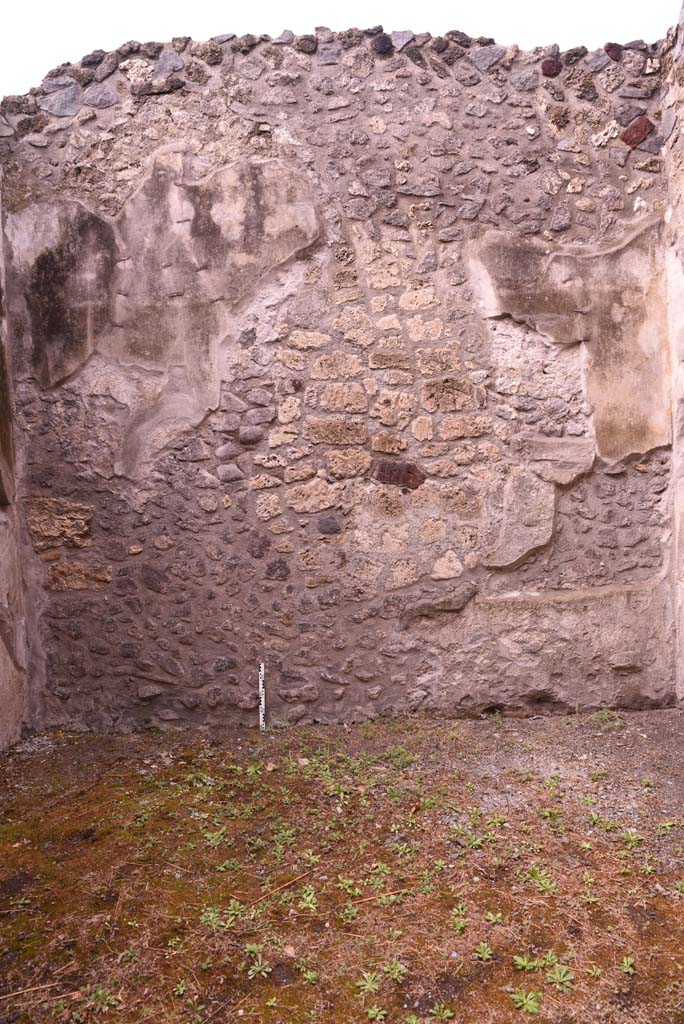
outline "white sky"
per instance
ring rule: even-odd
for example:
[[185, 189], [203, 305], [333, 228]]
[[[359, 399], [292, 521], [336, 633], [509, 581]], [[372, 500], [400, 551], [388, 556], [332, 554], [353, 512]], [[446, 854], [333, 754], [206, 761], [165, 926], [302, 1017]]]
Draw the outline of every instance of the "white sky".
[[75, 61], [95, 48], [113, 49], [130, 39], [164, 41], [181, 34], [203, 39], [228, 32], [278, 35], [285, 27], [302, 34], [322, 24], [332, 29], [363, 28], [382, 23], [387, 31], [405, 29], [437, 35], [453, 28], [475, 35], [495, 36], [497, 42], [529, 48], [556, 42], [563, 48], [583, 44], [593, 49], [608, 41], [625, 42], [638, 37], [650, 42], [662, 37], [679, 16], [679, 0], [528, 0], [481, 0], [461, 5], [449, 0], [327, 0], [279, 0], [252, 0], [234, 4], [209, 0], [24, 0], [6, 0], [0, 22], [0, 95], [22, 93], [39, 84], [46, 72], [64, 61]]

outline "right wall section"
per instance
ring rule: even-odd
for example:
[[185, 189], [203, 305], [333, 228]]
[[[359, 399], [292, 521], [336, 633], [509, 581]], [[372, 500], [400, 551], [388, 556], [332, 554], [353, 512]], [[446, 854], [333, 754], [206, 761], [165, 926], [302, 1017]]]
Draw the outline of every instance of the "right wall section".
[[670, 203], [666, 216], [667, 225], [665, 235], [670, 347], [672, 368], [673, 500], [673, 555], [677, 649], [675, 662], [676, 688], [678, 699], [684, 699], [684, 536], [682, 532], [684, 511], [684, 141], [679, 114], [684, 103], [684, 7], [677, 26], [668, 36], [669, 49], [664, 58], [669, 66], [663, 82], [662, 117], [663, 134], [669, 134], [665, 149]]

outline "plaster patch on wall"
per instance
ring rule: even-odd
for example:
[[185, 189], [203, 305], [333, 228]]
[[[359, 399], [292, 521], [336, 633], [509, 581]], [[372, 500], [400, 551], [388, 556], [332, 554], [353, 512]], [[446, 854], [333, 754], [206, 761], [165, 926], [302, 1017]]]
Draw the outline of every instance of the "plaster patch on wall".
[[623, 244], [606, 251], [574, 252], [534, 239], [526, 239], [491, 230], [469, 247], [468, 261], [471, 281], [487, 318], [509, 316], [528, 325], [557, 345], [586, 344], [586, 395], [593, 408], [593, 424], [598, 455], [612, 462], [671, 443], [669, 366], [666, 313], [667, 303], [660, 223], [649, 222], [635, 229]]

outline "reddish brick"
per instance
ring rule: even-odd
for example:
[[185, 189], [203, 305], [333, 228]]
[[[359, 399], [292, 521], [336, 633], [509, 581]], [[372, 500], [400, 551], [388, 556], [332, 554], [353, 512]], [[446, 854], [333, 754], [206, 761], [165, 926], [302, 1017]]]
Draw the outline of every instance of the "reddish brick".
[[645, 115], [637, 117], [621, 134], [620, 137], [629, 147], [634, 148], [641, 144], [644, 140], [654, 129], [654, 123]]
[[378, 482], [398, 486], [404, 488], [415, 489], [421, 485], [426, 479], [425, 473], [414, 463], [409, 461], [384, 459], [374, 462], [371, 474]]

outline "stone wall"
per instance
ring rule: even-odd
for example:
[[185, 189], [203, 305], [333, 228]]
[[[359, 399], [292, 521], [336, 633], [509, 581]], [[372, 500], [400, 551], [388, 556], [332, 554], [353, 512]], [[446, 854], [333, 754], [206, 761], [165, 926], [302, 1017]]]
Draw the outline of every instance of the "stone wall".
[[4, 303], [4, 279], [0, 272], [0, 750], [18, 738], [22, 727], [28, 718], [28, 700], [26, 683], [23, 620], [24, 616], [23, 583], [20, 566], [18, 532], [14, 479], [14, 445], [12, 421], [12, 395], [10, 361]]
[[671, 34], [664, 43], [522, 52], [487, 39], [317, 29], [316, 35], [135, 43], [55, 69], [29, 96], [5, 98], [0, 119], [5, 275], [13, 369], [34, 723], [126, 728], [162, 723], [255, 722], [257, 666], [264, 660], [271, 723], [362, 719], [416, 708], [480, 711], [660, 706], [676, 700], [680, 607], [678, 419], [672, 460], [673, 285], [665, 149], [679, 168]]

